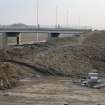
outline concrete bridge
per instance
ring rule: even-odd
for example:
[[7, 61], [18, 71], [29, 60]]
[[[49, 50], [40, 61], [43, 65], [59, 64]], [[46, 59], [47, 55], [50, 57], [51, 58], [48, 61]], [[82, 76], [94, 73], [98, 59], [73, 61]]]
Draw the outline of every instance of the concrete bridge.
[[48, 35], [49, 39], [52, 37], [57, 37], [61, 34], [71, 34], [78, 35], [86, 32], [93, 31], [91, 29], [87, 28], [74, 28], [60, 27], [41, 27], [29, 26], [21, 27], [17, 27], [3, 26], [5, 27], [0, 27], [0, 33], [2, 33], [2, 48], [8, 47], [7, 46], [7, 41], [8, 37], [16, 37], [17, 39], [17, 43], [18, 45], [20, 41], [20, 37], [19, 37], [21, 33], [46, 33]]
[[80, 34], [84, 32], [91, 31], [91, 29], [87, 29], [89, 28], [85, 29], [87, 28], [74, 28], [70, 27], [72, 28], [62, 27], [56, 27], [58, 28], [54, 27], [49, 27], [51, 28], [47, 27], [46, 28], [42, 27], [23, 27], [19, 28], [18, 26], [17, 28], [15, 27], [10, 28], [12, 27], [0, 27], [0, 33], [7, 32], [7, 33], [12, 32], [10, 33], [14, 32], [25, 33], [31, 33], [29, 32], [34, 33], [36, 32], [41, 33], [52, 33], [67, 34]]

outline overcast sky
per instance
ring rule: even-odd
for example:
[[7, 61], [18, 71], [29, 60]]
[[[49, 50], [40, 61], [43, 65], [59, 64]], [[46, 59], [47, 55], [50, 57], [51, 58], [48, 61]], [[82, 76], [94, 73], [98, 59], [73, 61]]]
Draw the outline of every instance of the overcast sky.
[[[61, 25], [66, 25], [67, 17], [67, 11], [69, 11], [69, 20], [68, 24], [71, 26], [91, 26], [95, 28], [99, 28], [103, 29], [104, 28], [105, 30], [105, 0], [39, 0], [39, 24], [44, 25], [55, 25], [56, 23], [56, 5], [58, 8], [58, 23]], [[18, 23], [33, 24], [31, 25], [36, 24], [36, 0], [0, 0], [0, 24], [9, 24]]]

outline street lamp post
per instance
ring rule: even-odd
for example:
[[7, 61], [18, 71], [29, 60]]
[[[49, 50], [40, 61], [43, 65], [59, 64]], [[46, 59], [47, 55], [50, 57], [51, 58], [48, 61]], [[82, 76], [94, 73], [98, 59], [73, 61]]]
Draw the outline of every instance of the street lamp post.
[[58, 6], [56, 6], [56, 29], [58, 26]]
[[36, 4], [37, 16], [37, 39], [36, 39], [38, 43], [39, 41], [39, 37], [38, 33], [39, 25], [39, 0], [35, 1], [38, 2]]
[[66, 15], [66, 24], [68, 28], [69, 25], [69, 10], [67, 10]]

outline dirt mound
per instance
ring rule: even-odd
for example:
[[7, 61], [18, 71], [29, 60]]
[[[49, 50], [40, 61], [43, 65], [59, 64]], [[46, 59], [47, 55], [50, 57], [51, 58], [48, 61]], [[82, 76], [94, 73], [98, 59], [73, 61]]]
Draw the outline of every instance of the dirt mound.
[[85, 36], [84, 42], [83, 40], [83, 44], [95, 45], [93, 44], [98, 45], [104, 45], [105, 47], [105, 31], [95, 31], [91, 32], [87, 34], [83, 35], [84, 38]]
[[69, 47], [60, 48], [54, 49], [49, 51], [44, 54], [41, 54], [36, 57], [35, 62], [41, 64], [46, 65], [44, 66], [50, 67], [54, 69], [57, 69], [63, 71], [64, 75], [73, 76], [77, 77], [81, 75], [82, 73], [86, 73], [87, 72], [92, 68], [91, 65], [90, 63], [89, 65], [89, 59], [84, 56], [83, 56], [82, 52], [82, 48], [78, 47], [73, 47], [75, 46], [71, 47], [71, 46]]
[[17, 76], [16, 73], [12, 64], [8, 63], [0, 63], [0, 89], [8, 89], [13, 87], [16, 86], [17, 82], [17, 78], [16, 80]]
[[56, 75], [76, 76], [76, 77], [85, 72], [86, 72], [92, 68], [90, 63], [89, 65], [89, 63], [88, 59], [84, 57], [82, 53], [82, 49], [80, 47], [72, 46], [54, 47], [44, 44], [46, 45], [35, 45], [16, 47], [8, 49], [6, 49], [3, 53], [3, 50], [0, 57], [0, 61], [1, 59], [5, 61], [11, 61], [12, 64], [14, 64], [16, 69], [15, 70], [19, 78], [31, 76], [41, 75], [49, 75], [58, 76]]
[[90, 60], [92, 62], [90, 62], [93, 66], [95, 68], [100, 70], [101, 72], [101, 70], [105, 72], [105, 31], [93, 31], [95, 32], [91, 32], [83, 36], [85, 37], [83, 43], [82, 44], [82, 48], [83, 46], [85, 56], [87, 56]]
[[104, 61], [105, 61], [105, 31], [94, 31], [96, 32], [92, 32], [86, 35], [85, 34], [85, 39], [84, 39], [82, 47], [83, 46], [84, 47], [86, 54], [86, 55], [95, 60]]
[[36, 57], [35, 61], [41, 64], [43, 64], [47, 66], [51, 67], [55, 69], [59, 69], [63, 71], [65, 75], [66, 74], [67, 74], [71, 76], [76, 76], [76, 77], [82, 74], [83, 73], [89, 72], [89, 70], [96, 69], [100, 72], [105, 73], [105, 31], [93, 31], [95, 32], [90, 32], [84, 35], [82, 35], [82, 44], [80, 45], [76, 44], [78, 45], [73, 46], [69, 44], [69, 46], [65, 46], [60, 48], [56, 48], [52, 50], [50, 50], [44, 54], [40, 54]]

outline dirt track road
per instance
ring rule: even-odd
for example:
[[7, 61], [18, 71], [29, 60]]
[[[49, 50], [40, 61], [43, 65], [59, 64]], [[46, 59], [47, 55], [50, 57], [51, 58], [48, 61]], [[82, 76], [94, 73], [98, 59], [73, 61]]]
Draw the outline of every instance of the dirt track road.
[[105, 105], [105, 89], [99, 89], [101, 90], [94, 89], [90, 89], [83, 87], [72, 84], [71, 82], [64, 78], [52, 77], [45, 77], [41, 78], [37, 78], [26, 80], [21, 81], [21, 85], [13, 89], [8, 90], [4, 91], [0, 91], [0, 105], [62, 105], [66, 104], [71, 105], [96, 105], [100, 104]]

